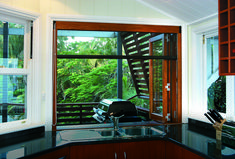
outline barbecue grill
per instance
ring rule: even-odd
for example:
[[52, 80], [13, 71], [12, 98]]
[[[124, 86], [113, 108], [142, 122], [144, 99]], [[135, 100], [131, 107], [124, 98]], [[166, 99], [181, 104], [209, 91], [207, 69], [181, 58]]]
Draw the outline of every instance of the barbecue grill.
[[98, 104], [99, 105], [93, 108], [93, 109], [95, 113], [93, 116], [94, 119], [101, 123], [104, 122], [110, 122], [110, 116], [117, 117], [124, 115], [119, 121], [122, 122], [128, 122], [137, 121], [141, 121], [141, 118], [137, 116], [137, 110], [135, 105], [131, 102], [126, 100], [120, 99], [104, 99]]

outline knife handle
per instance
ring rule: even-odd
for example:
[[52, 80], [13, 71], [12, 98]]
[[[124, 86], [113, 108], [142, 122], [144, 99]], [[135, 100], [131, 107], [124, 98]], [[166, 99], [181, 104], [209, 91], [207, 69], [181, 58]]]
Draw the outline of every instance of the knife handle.
[[205, 116], [209, 119], [212, 124], [214, 124], [214, 121], [207, 115], [209, 114], [204, 113]]
[[214, 109], [212, 111], [221, 119], [219, 120], [223, 120], [223, 118], [219, 113], [219, 112]]
[[213, 116], [217, 122], [221, 123], [221, 119], [220, 118], [217, 114], [218, 113], [214, 113], [216, 112], [212, 109], [209, 109], [210, 112]]
[[220, 123], [221, 123], [220, 119], [213, 113], [212, 112], [208, 112], [208, 114], [209, 114], [211, 118]]

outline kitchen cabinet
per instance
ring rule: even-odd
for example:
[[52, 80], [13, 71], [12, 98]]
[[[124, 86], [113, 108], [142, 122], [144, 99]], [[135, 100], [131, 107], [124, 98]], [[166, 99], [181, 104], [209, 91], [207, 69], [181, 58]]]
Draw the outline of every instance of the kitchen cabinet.
[[103, 158], [103, 159], [107, 158], [112, 159], [116, 159], [119, 152], [119, 146], [118, 144], [114, 144], [110, 143], [112, 144], [103, 144], [85, 145], [71, 146], [70, 149], [70, 159], [86, 159], [99, 158]]
[[165, 157], [165, 141], [161, 140], [157, 140], [155, 141], [149, 141], [129, 142], [118, 143], [108, 144], [104, 144], [88, 145], [72, 146], [70, 149], [70, 159], [80, 158], [85, 159], [95, 158], [122, 159], [141, 159], [145, 158], [152, 159], [164, 159]]
[[178, 159], [202, 159], [204, 158], [200, 156], [183, 148], [171, 142], [167, 141], [166, 142], [166, 148], [165, 155], [166, 153], [165, 159], [173, 159], [171, 158]]
[[120, 143], [120, 150], [118, 159], [120, 158], [121, 159], [140, 159], [149, 158], [148, 156], [150, 151], [149, 150], [149, 146], [147, 141], [144, 141], [140, 142], [134, 142]]
[[132, 142], [112, 143], [102, 144], [82, 145], [72, 146], [61, 149], [42, 155], [33, 159], [62, 159], [60, 158], [67, 159], [91, 159], [95, 158], [110, 159], [141, 159], [145, 158], [152, 159], [189, 159], [187, 158], [194, 159], [204, 159], [200, 156], [181, 147], [173, 143], [168, 141], [158, 140], [151, 141], [144, 141]]
[[233, 0], [219, 0], [218, 2], [219, 9], [218, 13], [219, 17], [219, 74], [222, 75], [235, 75], [235, 1]]
[[85, 145], [73, 146], [70, 149], [70, 159], [80, 158], [83, 159], [99, 158], [118, 159], [132, 159], [130, 158], [138, 159], [142, 159], [147, 157], [149, 152], [148, 146], [148, 142], [146, 141], [142, 141], [140, 142], [133, 142], [106, 144]]
[[154, 140], [152, 141], [148, 141], [149, 157], [149, 159], [165, 159], [165, 155], [166, 151], [165, 152], [166, 146], [166, 141], [160, 140]]
[[51, 152], [34, 158], [32, 159], [69, 159], [69, 151], [70, 153], [69, 148], [70, 147], [67, 147], [54, 151]]

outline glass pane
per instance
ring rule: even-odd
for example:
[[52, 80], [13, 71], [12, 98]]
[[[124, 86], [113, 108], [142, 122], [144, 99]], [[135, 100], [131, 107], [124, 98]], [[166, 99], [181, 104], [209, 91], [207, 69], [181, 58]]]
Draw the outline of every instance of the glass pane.
[[24, 26], [19, 24], [11, 23], [0, 21], [0, 67], [11, 68], [23, 68], [24, 66]]
[[[106, 59], [108, 56], [104, 59], [81, 59], [76, 58], [72, 59], [67, 59], [62, 56], [57, 56], [57, 125], [72, 124], [82, 124], [87, 121], [91, 123], [91, 120], [93, 113], [94, 102], [99, 102], [103, 99], [116, 98], [120, 97], [120, 90], [122, 90], [122, 99], [130, 99], [135, 105], [149, 109], [149, 92], [148, 88], [149, 70], [149, 60], [143, 59], [123, 59], [121, 68], [122, 72], [122, 85], [118, 81], [118, 63], [121, 59]], [[158, 35], [158, 33], [123, 32], [118, 33], [114, 32], [79, 31], [78, 31], [58, 30], [57, 47], [57, 55], [120, 55], [120, 54], [128, 56], [149, 56], [149, 39], [154, 36]], [[157, 47], [154, 51], [158, 51], [158, 56], [162, 55], [163, 42], [161, 41], [154, 45]], [[84, 106], [87, 108], [83, 110]], [[162, 35], [160, 39], [162, 40]], [[136, 87], [136, 82], [138, 86]], [[156, 97], [163, 98], [158, 96]]]
[[153, 113], [156, 113], [162, 115], [163, 113], [163, 60], [153, 60], [153, 106]]
[[[0, 32], [0, 55], [3, 55], [3, 34], [2, 36], [1, 31]], [[1, 20], [0, 22], [0, 31], [2, 28], [1, 27]], [[0, 66], [1, 66], [1, 65], [0, 64]]]
[[164, 54], [163, 49], [163, 41], [162, 40], [159, 40], [152, 42], [153, 46], [152, 48], [153, 48], [152, 52], [153, 50], [153, 56], [163, 56], [164, 55], [163, 52]]
[[27, 94], [27, 83], [26, 85], [27, 80], [27, 76], [25, 75], [0, 75], [0, 99], [1, 103], [0, 108], [1, 106], [0, 113], [0, 123], [3, 122], [9, 122], [24, 119], [26, 119], [26, 98], [25, 98]]
[[216, 37], [211, 37], [206, 39], [207, 41], [207, 90], [208, 102], [207, 100], [208, 105], [208, 109], [215, 109], [220, 112], [226, 113], [226, 76], [219, 76], [218, 67], [218, 36], [214, 36]]
[[86, 31], [75, 31], [63, 30], [59, 30], [58, 32], [57, 45], [57, 54], [60, 55], [117, 55], [117, 34], [116, 32]]
[[[163, 60], [161, 60], [153, 59], [153, 82], [153, 113], [156, 113], [162, 115], [163, 113], [163, 93], [162, 89], [163, 85]], [[164, 56], [163, 36], [158, 36], [156, 40], [157, 41], [152, 42], [152, 52], [153, 56]]]

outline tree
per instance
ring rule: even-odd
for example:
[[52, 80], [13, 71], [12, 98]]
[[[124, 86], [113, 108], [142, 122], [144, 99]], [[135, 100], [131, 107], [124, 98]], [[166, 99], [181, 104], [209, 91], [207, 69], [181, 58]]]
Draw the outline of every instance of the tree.
[[[89, 102], [98, 101], [102, 98], [108, 97], [112, 97], [116, 96], [116, 76], [117, 62], [116, 60], [96, 59], [58, 59], [57, 64], [57, 103], [64, 102]], [[74, 42], [66, 45], [64, 41], [67, 38], [58, 38], [60, 44], [64, 44], [66, 46], [58, 46], [58, 54], [68, 54], [72, 55], [76, 54], [83, 55], [116, 55], [116, 39], [108, 38], [95, 38], [91, 41], [87, 42], [87, 41]]]
[[[8, 114], [13, 120], [17, 120], [24, 119], [26, 116], [25, 112], [23, 111], [25, 107], [24, 102], [25, 104], [25, 87], [24, 76], [16, 75], [2, 75], [1, 77], [0, 75], [1, 84], [3, 85], [7, 85], [7, 92], [2, 90], [2, 93], [0, 94], [1, 100], [2, 98], [2, 103], [4, 103], [8, 110]], [[7, 41], [4, 41], [4, 36], [0, 34], [0, 58], [3, 58], [4, 53], [3, 50], [5, 43], [8, 46], [7, 59], [1, 60], [4, 61], [4, 60], [8, 62], [7, 64], [4, 63], [0, 64], [5, 66], [3, 67], [16, 68], [23, 68], [24, 64], [24, 35], [16, 35], [8, 35], [7, 33]], [[13, 23], [5, 23], [10, 31], [10, 29], [17, 31], [14, 33], [18, 33], [17, 30], [24, 30], [24, 26], [19, 24]], [[24, 106], [9, 105], [9, 103], [14, 103], [21, 104]], [[0, 21], [0, 28], [4, 28], [4, 22]], [[7, 95], [7, 99], [2, 97], [4, 96], [3, 95]], [[16, 110], [18, 110], [21, 112], [16, 112]], [[21, 107], [20, 111], [19, 107]]]
[[215, 109], [220, 112], [226, 113], [226, 77], [224, 76], [220, 76], [216, 81], [212, 83], [208, 90], [208, 109]]

